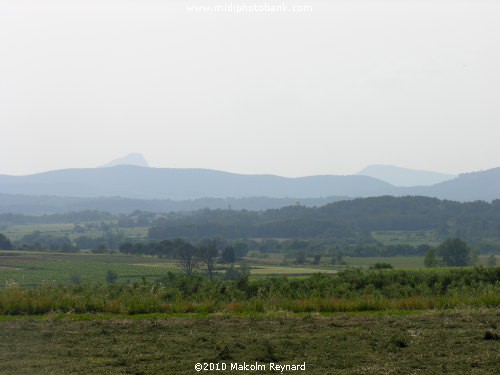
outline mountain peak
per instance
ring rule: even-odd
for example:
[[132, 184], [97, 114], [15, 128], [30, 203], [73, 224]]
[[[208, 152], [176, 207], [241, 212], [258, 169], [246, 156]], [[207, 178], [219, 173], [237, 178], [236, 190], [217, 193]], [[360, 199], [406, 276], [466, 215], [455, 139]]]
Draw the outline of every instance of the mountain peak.
[[130, 165], [144, 167], [149, 167], [149, 165], [145, 158], [144, 158], [142, 154], [136, 153], [131, 153], [129, 154], [124, 156], [113, 160], [101, 166], [102, 167], [111, 167], [121, 165]]

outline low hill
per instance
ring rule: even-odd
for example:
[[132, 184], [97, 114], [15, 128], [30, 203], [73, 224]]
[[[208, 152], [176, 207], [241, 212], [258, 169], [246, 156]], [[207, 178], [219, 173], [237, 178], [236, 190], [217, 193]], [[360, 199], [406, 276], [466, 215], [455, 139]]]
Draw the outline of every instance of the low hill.
[[297, 204], [308, 206], [319, 206], [346, 199], [348, 197], [305, 198], [301, 199], [285, 198], [252, 197], [244, 198], [205, 198], [177, 201], [166, 199], [151, 200], [115, 197], [86, 198], [49, 196], [33, 196], [9, 194], [0, 194], [0, 213], [11, 213], [33, 215], [78, 212], [90, 210], [104, 211], [114, 214], [129, 214], [137, 210], [161, 213], [191, 211], [203, 209], [226, 209], [258, 211], [269, 209], [276, 209]]
[[259, 197], [282, 198], [292, 197], [296, 199], [337, 196], [361, 197], [396, 193], [395, 188], [389, 184], [371, 177], [361, 176], [315, 176], [295, 178], [288, 178], [272, 175], [246, 175], [203, 169], [150, 168], [126, 165], [105, 168], [73, 169], [53, 171], [25, 176], [0, 176], [0, 193], [10, 194], [64, 196], [81, 197], [105, 197], [116, 196], [140, 199], [170, 199], [177, 200], [196, 199], [208, 197], [215, 198], [228, 198]]
[[491, 203], [481, 202], [462, 203], [426, 197], [398, 197], [385, 196], [373, 198], [362, 198], [332, 203], [321, 207], [313, 208], [294, 206], [260, 212], [217, 210], [202, 210], [186, 215], [173, 215], [156, 220], [150, 230], [150, 238], [159, 239], [180, 237], [197, 239], [209, 236], [228, 238], [317, 238], [332, 238], [347, 244], [363, 243], [370, 240], [370, 232], [375, 231], [432, 231], [443, 238], [456, 236], [479, 242], [487, 239], [500, 238], [500, 200], [496, 200]]
[[403, 194], [422, 195], [458, 201], [474, 201], [478, 200], [491, 201], [500, 198], [500, 167], [488, 170], [470, 173], [461, 174], [457, 178], [428, 187], [418, 187], [402, 190]]
[[[430, 186], [398, 187], [372, 177], [359, 175], [345, 176], [336, 176], [330, 175], [289, 178], [273, 175], [246, 175], [206, 169], [188, 169], [154, 168], [124, 165], [105, 168], [73, 169], [53, 171], [25, 176], [14, 176], [0, 175], [0, 194], [89, 198], [101, 198], [118, 197], [145, 200], [169, 200], [176, 201], [212, 198], [220, 199], [261, 197], [294, 200], [314, 199], [328, 197], [340, 197], [353, 198], [362, 197], [418, 195], [460, 201], [491, 200], [500, 199], [500, 168], [471, 173], [462, 174], [455, 178]], [[275, 208], [274, 203], [270, 205], [261, 204], [258, 209]]]
[[371, 165], [358, 172], [358, 175], [363, 175], [373, 177], [389, 183], [395, 186], [407, 187], [418, 186], [429, 186], [449, 180], [450, 180], [456, 177], [455, 175], [439, 173], [437, 172], [411, 169], [388, 165]]

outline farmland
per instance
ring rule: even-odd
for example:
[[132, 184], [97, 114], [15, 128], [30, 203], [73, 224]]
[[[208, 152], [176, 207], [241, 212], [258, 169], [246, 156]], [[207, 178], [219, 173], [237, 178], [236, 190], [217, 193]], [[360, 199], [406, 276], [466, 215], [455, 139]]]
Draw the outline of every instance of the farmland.
[[49, 316], [40, 318], [0, 319], [0, 374], [194, 374], [194, 364], [202, 362], [227, 363], [259, 363], [267, 365], [272, 362], [281, 364], [306, 363], [306, 374], [377, 374], [494, 374], [498, 369], [500, 342], [496, 337], [500, 332], [500, 315], [498, 309], [460, 309], [451, 311], [378, 315], [370, 313], [322, 315], [316, 314], [294, 315], [279, 313], [272, 316], [188, 316], [167, 318], [163, 315], [130, 317], [76, 315], [72, 316]]
[[119, 278], [117, 282], [125, 283], [144, 278], [159, 278], [162, 273], [159, 269], [151, 266], [160, 264], [170, 269], [176, 269], [175, 263], [165, 261], [159, 262], [154, 258], [101, 254], [70, 254], [39, 252], [10, 251], [0, 255], [0, 264], [3, 268], [0, 273], [0, 283], [15, 282], [24, 285], [40, 284], [46, 282], [61, 284], [71, 283], [78, 277], [79, 283], [92, 283], [105, 282], [105, 277], [108, 270], [115, 271]]
[[[57, 253], [22, 251], [2, 251], [0, 255], [0, 285], [4, 286], [6, 282], [14, 282], [24, 285], [40, 284], [46, 282], [51, 282], [61, 284], [68, 284], [78, 280], [79, 283], [94, 283], [105, 282], [106, 273], [110, 270], [118, 275], [117, 283], [127, 283], [144, 279], [159, 279], [169, 271], [179, 272], [176, 261], [171, 259], [161, 259], [154, 257], [127, 256], [119, 254], [63, 253]], [[292, 264], [284, 265], [285, 259], [282, 254], [272, 254], [265, 258], [247, 258], [242, 261], [250, 268], [251, 277], [276, 276], [307, 276], [318, 272], [325, 273], [334, 273], [347, 267], [353, 267], [365, 269], [381, 260], [391, 264], [396, 268], [410, 269], [423, 267], [423, 257], [345, 257], [346, 264], [342, 266], [332, 265], [327, 257], [320, 265], [296, 265]], [[480, 256], [477, 264], [486, 265], [488, 256]], [[219, 266], [216, 271], [223, 274], [226, 266]], [[500, 264], [500, 255], [498, 259]]]
[[[500, 358], [500, 281], [499, 255], [494, 255], [496, 242], [476, 242], [467, 267], [425, 267], [425, 252], [438, 247], [442, 239], [435, 230], [407, 231], [371, 231], [364, 242], [345, 243], [336, 239], [254, 238], [218, 239], [219, 249], [210, 274], [201, 254], [206, 239], [150, 239], [148, 227], [137, 224], [121, 228], [118, 220], [105, 220], [83, 222], [4, 224], [2, 231], [13, 243], [13, 250], [0, 250], [0, 373], [11, 374], [172, 374], [195, 373], [194, 365], [200, 362], [227, 363], [291, 364], [307, 362], [306, 374], [491, 374]], [[200, 251], [191, 275], [183, 268], [179, 252], [182, 248]], [[222, 252], [232, 248], [234, 258], [226, 263]], [[29, 222], [48, 218], [24, 218]]]

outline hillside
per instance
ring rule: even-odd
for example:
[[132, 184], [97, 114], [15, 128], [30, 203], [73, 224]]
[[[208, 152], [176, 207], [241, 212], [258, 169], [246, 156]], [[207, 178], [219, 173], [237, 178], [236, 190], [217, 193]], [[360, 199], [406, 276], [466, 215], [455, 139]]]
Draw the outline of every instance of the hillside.
[[371, 165], [358, 172], [358, 175], [363, 175], [373, 177], [389, 183], [395, 186], [409, 187], [416, 186], [431, 186], [455, 178], [455, 175], [439, 173], [437, 172], [411, 169], [388, 165]]
[[349, 243], [364, 242], [368, 240], [372, 231], [433, 231], [444, 238], [448, 236], [457, 236], [476, 241], [500, 237], [500, 199], [491, 203], [479, 202], [462, 203], [426, 197], [398, 197], [384, 196], [373, 198], [362, 198], [332, 203], [321, 207], [311, 208], [300, 206], [293, 206], [262, 212], [219, 210], [205, 210], [194, 212], [189, 215], [175, 215], [159, 219], [153, 223], [150, 233], [151, 238], [158, 239], [181, 237], [190, 238], [202, 238], [208, 236], [219, 236], [225, 238], [331, 238]]
[[[336, 176], [330, 175], [289, 178], [273, 175], [246, 175], [206, 169], [188, 169], [154, 168], [126, 165], [105, 168], [71, 169], [54, 171], [24, 176], [14, 176], [0, 175], [0, 194], [16, 195], [16, 198], [8, 196], [0, 206], [0, 211], [5, 212], [7, 206], [15, 206], [14, 201], [27, 207], [32, 203], [46, 206], [48, 210], [40, 212], [64, 212], [68, 210], [91, 209], [103, 209], [125, 213], [136, 208], [155, 211], [182, 210], [190, 210], [207, 207], [212, 208], [228, 207], [230, 199], [260, 199], [255, 204], [248, 202], [233, 208], [262, 210], [269, 208], [277, 208], [300, 201], [306, 205], [319, 205], [327, 203], [326, 197], [342, 197], [346, 199], [362, 197], [418, 195], [465, 202], [479, 200], [490, 201], [500, 198], [500, 168], [471, 173], [462, 174], [455, 178], [430, 186], [398, 187], [372, 177], [359, 175], [345, 176]], [[116, 197], [138, 200], [148, 200], [153, 202], [119, 201]], [[38, 202], [36, 198], [20, 198], [19, 196], [46, 196]], [[91, 198], [100, 200], [82, 202], [72, 198]], [[201, 200], [193, 204], [176, 201]], [[35, 211], [19, 211], [13, 208], [15, 212], [35, 213]], [[62, 200], [55, 197], [74, 197]], [[172, 202], [160, 202], [156, 200], [169, 200]], [[274, 199], [285, 199], [279, 203]], [[104, 204], [105, 208], [94, 205]], [[305, 200], [312, 200], [308, 204]]]
[[35, 196], [12, 194], [0, 194], [0, 213], [13, 213], [33, 215], [74, 212], [90, 210], [104, 211], [114, 214], [129, 214], [137, 210], [163, 213], [172, 212], [193, 211], [206, 208], [211, 209], [226, 209], [259, 211], [269, 209], [277, 209], [299, 203], [308, 207], [319, 206], [346, 199], [348, 197], [304, 198], [300, 199], [290, 198], [251, 197], [245, 198], [204, 198], [174, 201], [169, 199], [141, 199], [114, 197], [84, 198], [49, 196]]
[[395, 188], [391, 185], [376, 179], [364, 176], [317, 176], [294, 178], [288, 178], [271, 175], [245, 175], [205, 169], [187, 169], [151, 168], [123, 165], [106, 168], [72, 169], [53, 171], [25, 176], [0, 176], [0, 193], [9, 194], [65, 196], [76, 197], [105, 197], [116, 196], [140, 199], [167, 199], [180, 200], [206, 198], [226, 198], [259, 197], [282, 198], [292, 197], [296, 199], [335, 196], [360, 197], [395, 193]]
[[478, 172], [461, 174], [457, 178], [434, 185], [430, 187], [418, 187], [402, 190], [405, 194], [430, 196], [442, 199], [446, 199], [460, 201], [474, 201], [478, 200], [491, 201], [500, 198], [500, 167]]

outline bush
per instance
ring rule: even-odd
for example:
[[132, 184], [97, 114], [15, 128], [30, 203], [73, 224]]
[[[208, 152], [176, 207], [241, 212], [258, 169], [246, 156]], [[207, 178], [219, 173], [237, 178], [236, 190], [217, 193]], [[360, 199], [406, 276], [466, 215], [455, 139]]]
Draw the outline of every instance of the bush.
[[106, 281], [111, 284], [112, 283], [114, 283], [118, 277], [117, 273], [111, 270], [108, 270], [106, 274]]
[[369, 269], [379, 270], [384, 269], [391, 269], [393, 268], [392, 264], [383, 262], [378, 262], [373, 265], [369, 266]]

